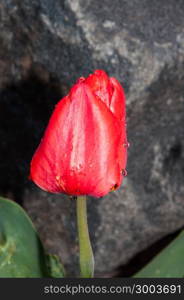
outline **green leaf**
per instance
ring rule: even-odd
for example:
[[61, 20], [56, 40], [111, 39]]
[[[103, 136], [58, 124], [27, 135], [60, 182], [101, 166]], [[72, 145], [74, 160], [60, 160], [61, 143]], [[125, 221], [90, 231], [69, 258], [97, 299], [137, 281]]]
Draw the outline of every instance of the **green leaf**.
[[[44, 250], [38, 235], [31, 221], [23, 209], [19, 205], [14, 202], [4, 198], [0, 197], [0, 278], [6, 277], [7, 278], [17, 278], [51, 277], [57, 276], [63, 277], [63, 272], [60, 271], [64, 269], [60, 263], [59, 264], [58, 258], [48, 259], [49, 256], [45, 254]], [[54, 259], [57, 261], [54, 266]]]
[[65, 271], [63, 265], [61, 264], [59, 259], [58, 256], [49, 254], [47, 256], [48, 271], [50, 275], [50, 277], [55, 278], [61, 278], [65, 277]]
[[184, 276], [184, 231], [182, 232], [181, 232], [177, 238], [173, 241], [164, 249], [147, 265], [140, 271], [136, 274], [135, 273], [134, 277], [139, 278], [154, 278], [152, 277], [159, 278], [172, 278], [170, 277], [177, 278], [183, 278]]

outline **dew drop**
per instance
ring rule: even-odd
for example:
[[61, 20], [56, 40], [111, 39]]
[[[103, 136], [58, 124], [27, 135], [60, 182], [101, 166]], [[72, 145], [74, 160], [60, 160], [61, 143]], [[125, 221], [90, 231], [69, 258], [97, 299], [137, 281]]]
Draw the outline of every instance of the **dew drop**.
[[81, 82], [85, 81], [85, 77], [80, 77], [77, 81], [77, 83], [81, 83]]
[[123, 145], [123, 147], [128, 149], [130, 147], [130, 143], [129, 142], [125, 142]]
[[75, 169], [73, 168], [71, 168], [70, 172], [72, 176], [75, 172]]
[[126, 169], [122, 169], [122, 171], [121, 171], [123, 176], [125, 176], [123, 177], [127, 176], [127, 174], [128, 174]]
[[118, 188], [118, 184], [117, 183], [114, 185], [113, 186], [110, 190], [111, 192], [116, 190]]

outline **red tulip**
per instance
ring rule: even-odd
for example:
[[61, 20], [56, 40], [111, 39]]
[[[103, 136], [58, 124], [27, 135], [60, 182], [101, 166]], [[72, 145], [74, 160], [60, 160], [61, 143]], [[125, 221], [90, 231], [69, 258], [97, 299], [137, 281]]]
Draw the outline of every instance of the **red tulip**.
[[51, 117], [43, 138], [32, 159], [30, 177], [40, 188], [53, 193], [65, 193], [71, 195], [91, 195], [96, 197], [100, 197], [119, 187], [125, 172], [127, 157], [127, 144], [125, 117], [125, 96], [122, 88], [118, 81], [114, 78], [109, 78], [105, 72], [101, 70], [97, 70], [86, 78], [80, 78], [77, 83], [73, 86], [68, 95], [59, 101]]

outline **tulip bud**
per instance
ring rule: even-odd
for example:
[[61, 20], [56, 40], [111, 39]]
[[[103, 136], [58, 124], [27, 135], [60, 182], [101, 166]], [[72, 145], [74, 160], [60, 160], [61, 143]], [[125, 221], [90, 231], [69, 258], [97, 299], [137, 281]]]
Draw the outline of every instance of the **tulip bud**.
[[125, 97], [123, 89], [118, 81], [114, 78], [109, 78], [107, 74], [102, 70], [98, 70], [86, 78], [80, 78], [77, 83], [73, 86], [68, 95], [59, 101], [51, 117], [43, 138], [31, 161], [31, 169], [30, 174], [31, 178], [40, 188], [53, 193], [65, 193], [71, 195], [91, 195], [96, 197], [100, 197], [119, 187], [125, 174], [125, 170], [127, 158], [127, 147], [126, 126], [125, 119], [126, 115], [125, 106]]

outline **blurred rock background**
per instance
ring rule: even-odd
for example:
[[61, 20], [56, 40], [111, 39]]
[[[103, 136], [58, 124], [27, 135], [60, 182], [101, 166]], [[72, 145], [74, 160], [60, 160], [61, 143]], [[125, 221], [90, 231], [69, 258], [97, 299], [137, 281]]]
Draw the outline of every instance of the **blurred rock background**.
[[124, 86], [127, 97], [127, 112], [128, 134], [130, 144], [127, 170], [128, 174], [120, 190], [116, 191], [101, 199], [89, 199], [89, 222], [96, 263], [96, 276], [107, 276], [126, 263], [138, 253], [169, 234], [183, 227], [184, 223], [184, 49], [184, 0], [161, 0], [143, 1], [133, 0], [54, 0], [1, 0], [0, 8], [0, 193], [22, 204], [34, 222], [48, 251], [60, 255], [71, 276], [77, 267], [77, 247], [75, 213], [75, 203], [64, 196], [55, 196], [42, 191], [28, 180], [30, 160], [41, 138], [50, 115], [57, 101], [64, 95], [79, 76], [86, 76], [97, 68], [102, 68], [108, 72], [110, 76], [115, 76]]

